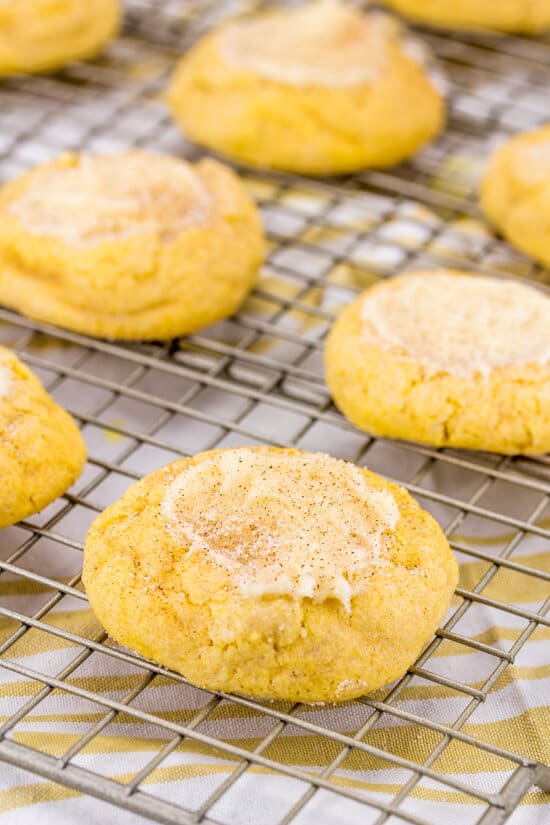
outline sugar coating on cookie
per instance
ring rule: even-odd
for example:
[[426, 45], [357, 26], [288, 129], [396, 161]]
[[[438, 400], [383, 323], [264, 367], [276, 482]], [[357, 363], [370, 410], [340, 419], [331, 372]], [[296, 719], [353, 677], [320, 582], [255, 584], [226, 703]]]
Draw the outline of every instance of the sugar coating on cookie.
[[0, 4], [0, 77], [20, 73], [44, 72], [61, 67], [76, 59], [83, 60], [95, 56], [116, 33], [121, 23], [122, 10], [120, 0], [3, 0]]
[[550, 234], [548, 230], [548, 217], [550, 197], [550, 123], [536, 129], [516, 135], [499, 146], [490, 157], [480, 187], [480, 201], [485, 214], [502, 236], [517, 248], [545, 265], [550, 267]]
[[410, 156], [438, 132], [444, 119], [444, 101], [416, 53], [413, 57], [401, 29], [384, 17], [332, 0], [318, 0], [296, 8], [280, 7], [226, 23], [198, 40], [182, 58], [171, 82], [168, 97], [174, 115], [189, 138], [249, 164], [305, 174], [338, 174], [374, 166], [388, 166]]
[[[169, 486], [161, 508], [167, 528], [175, 539], [189, 547], [189, 553], [202, 552], [213, 563], [224, 568], [244, 596], [286, 594], [296, 598], [309, 597], [320, 600], [336, 598], [350, 611], [352, 596], [365, 590], [372, 567], [387, 564], [388, 534], [394, 530], [399, 517], [399, 510], [391, 492], [369, 486], [364, 473], [355, 466], [324, 454], [282, 454], [259, 450], [251, 451], [244, 448], [222, 453], [186, 467]], [[318, 507], [323, 518], [311, 518]]]
[[457, 563], [441, 528], [404, 489], [363, 468], [323, 455], [266, 447], [241, 447], [229, 450], [214, 450], [164, 466], [134, 484], [93, 522], [86, 539], [82, 578], [92, 609], [114, 640], [178, 671], [197, 686], [267, 698], [309, 702], [344, 701], [385, 684], [403, 674], [429, 640], [447, 610], [457, 579]]
[[386, 40], [384, 26], [379, 18], [364, 16], [360, 11], [331, 0], [323, 0], [290, 10], [279, 10], [265, 16], [236, 22], [228, 26], [220, 39], [219, 49], [224, 60], [231, 66], [249, 71], [273, 81], [294, 86], [320, 86], [342, 88], [375, 82], [385, 68], [387, 59]]
[[550, 179], [550, 131], [547, 138], [533, 143], [526, 142], [517, 144], [512, 160], [511, 172], [517, 180], [527, 187], [547, 186]]
[[22, 519], [41, 510], [66, 491], [80, 475], [86, 458], [86, 447], [80, 431], [69, 414], [55, 403], [32, 372], [10, 351], [0, 346], [0, 528], [16, 523]]
[[210, 216], [212, 199], [206, 188], [189, 164], [175, 158], [136, 151], [122, 155], [104, 156], [81, 155], [75, 165], [44, 168], [41, 180], [10, 206], [8, 212], [18, 218], [24, 228], [32, 234], [53, 236], [72, 246], [83, 247], [145, 233], [157, 235], [164, 241], [169, 241], [187, 229], [207, 224]]
[[451, 270], [424, 270], [381, 281], [344, 308], [331, 330], [325, 345], [325, 378], [336, 405], [357, 427], [375, 435], [409, 440], [440, 447], [456, 447], [514, 455], [541, 455], [550, 451], [550, 299], [546, 293], [525, 283]]
[[0, 303], [42, 321], [90, 335], [129, 339], [164, 339], [189, 333], [227, 317], [238, 308], [252, 288], [265, 253], [263, 229], [257, 208], [235, 172], [208, 157], [192, 165], [179, 159], [139, 150], [108, 156], [92, 156], [67, 153], [0, 186]]
[[363, 326], [362, 334], [366, 342], [397, 353], [422, 365], [429, 376], [443, 371], [459, 376], [471, 376], [478, 373], [486, 378], [494, 369], [532, 364], [546, 365], [550, 360], [550, 299], [539, 291], [526, 285], [495, 278], [452, 274], [443, 270], [424, 274], [411, 274], [397, 278], [386, 287], [367, 292], [363, 301], [360, 313]]
[[437, 26], [470, 30], [487, 29], [513, 33], [535, 33], [550, 27], [550, 0], [480, 0], [427, 0], [384, 0], [385, 4], [417, 21]]

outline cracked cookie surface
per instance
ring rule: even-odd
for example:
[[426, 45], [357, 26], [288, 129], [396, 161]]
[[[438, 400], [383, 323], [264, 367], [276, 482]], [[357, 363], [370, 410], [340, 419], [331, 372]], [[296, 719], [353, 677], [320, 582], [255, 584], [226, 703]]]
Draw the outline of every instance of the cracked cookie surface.
[[339, 174], [373, 166], [387, 166], [407, 158], [438, 133], [444, 122], [444, 103], [422, 66], [407, 54], [393, 28], [377, 17], [366, 15], [355, 9], [326, 0], [291, 10], [279, 10], [229, 23], [204, 37], [183, 57], [170, 85], [169, 98], [173, 114], [189, 138], [251, 165], [309, 174]]
[[550, 267], [550, 234], [548, 218], [550, 211], [550, 125], [529, 132], [520, 134], [509, 140], [496, 150], [490, 159], [480, 189], [481, 205], [492, 224], [517, 248]]
[[480, 2], [476, 0], [383, 0], [386, 5], [417, 21], [446, 28], [467, 29], [489, 29], [506, 32], [533, 33], [541, 31], [550, 27], [550, 0], [484, 0]]
[[85, 444], [78, 428], [69, 414], [55, 403], [32, 372], [10, 351], [0, 347], [0, 528], [13, 524], [28, 516], [41, 510], [63, 493], [75, 482], [82, 470], [86, 455]]
[[219, 320], [234, 312], [252, 288], [264, 251], [263, 233], [257, 210], [235, 174], [220, 163], [205, 159], [193, 166], [176, 158], [135, 150], [120, 155], [100, 156], [67, 154], [4, 185], [0, 191], [0, 302], [31, 317], [94, 336], [134, 339], [163, 339], [185, 334]]
[[325, 353], [325, 376], [336, 404], [358, 427], [374, 434], [416, 441], [440, 447], [458, 447], [510, 454], [544, 454], [550, 450], [550, 297], [527, 284], [447, 270], [414, 272], [383, 281], [365, 292], [342, 312], [328, 336]]
[[75, 60], [84, 60], [95, 56], [110, 39], [115, 36], [120, 24], [121, 8], [119, 0], [56, 0], [52, 2], [45, 0], [0, 0], [0, 76], [22, 73], [44, 72], [59, 68]]
[[403, 489], [364, 469], [326, 455], [263, 447], [209, 451], [168, 465], [137, 482], [93, 523], [86, 540], [83, 579], [93, 610], [115, 640], [181, 673], [199, 686], [261, 697], [310, 702], [346, 700], [376, 688], [401, 675], [416, 658], [444, 616], [457, 580], [457, 563], [439, 526]]

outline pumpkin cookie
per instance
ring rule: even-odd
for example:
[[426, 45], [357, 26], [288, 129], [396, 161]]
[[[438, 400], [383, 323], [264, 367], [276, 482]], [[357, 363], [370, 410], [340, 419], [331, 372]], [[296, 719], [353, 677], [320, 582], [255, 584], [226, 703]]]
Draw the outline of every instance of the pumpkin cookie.
[[174, 116], [190, 138], [228, 156], [253, 165], [307, 174], [339, 174], [369, 167], [392, 165], [410, 156], [440, 131], [444, 118], [444, 103], [421, 65], [408, 55], [391, 26], [380, 18], [329, 0], [321, 0], [296, 9], [281, 9], [233, 22], [207, 35], [183, 57], [171, 84], [168, 96]]
[[181, 160], [139, 150], [116, 156], [65, 155], [14, 180], [0, 189], [0, 302], [38, 320], [95, 336], [132, 339], [164, 339], [188, 333], [228, 316], [239, 306], [253, 285], [265, 249], [259, 214], [234, 173], [214, 160], [204, 160], [193, 166]]
[[505, 238], [522, 251], [550, 267], [550, 233], [549, 226], [550, 204], [550, 124], [531, 132], [521, 134], [511, 139], [496, 151], [490, 160], [480, 190], [481, 204], [489, 219]]
[[121, 12], [119, 0], [56, 0], [52, 2], [45, 0], [0, 0], [0, 76], [22, 73], [44, 72], [59, 68], [75, 60], [83, 60], [95, 56], [116, 33], [120, 24]]
[[338, 407], [359, 427], [377, 435], [406, 439], [442, 447], [459, 447], [510, 454], [542, 454], [550, 450], [550, 296], [526, 284], [458, 272], [438, 270], [411, 273], [377, 283], [344, 310], [329, 334], [325, 355], [326, 380]]
[[181, 673], [201, 687], [293, 701], [343, 701], [371, 691], [402, 675], [430, 638], [447, 610], [457, 579], [457, 563], [439, 526], [403, 489], [362, 468], [326, 455], [262, 447], [212, 451], [174, 462], [139, 481], [94, 521], [86, 539], [83, 578], [93, 610], [115, 640]]
[[440, 27], [462, 29], [485, 29], [513, 33], [535, 33], [550, 27], [550, 0], [480, 0], [427, 0], [384, 0], [385, 4], [416, 21]]
[[68, 413], [57, 405], [44, 389], [38, 379], [13, 353], [0, 346], [0, 528], [5, 527], [41, 510], [62, 494], [76, 481], [82, 470], [86, 456], [85, 444], [78, 428]]

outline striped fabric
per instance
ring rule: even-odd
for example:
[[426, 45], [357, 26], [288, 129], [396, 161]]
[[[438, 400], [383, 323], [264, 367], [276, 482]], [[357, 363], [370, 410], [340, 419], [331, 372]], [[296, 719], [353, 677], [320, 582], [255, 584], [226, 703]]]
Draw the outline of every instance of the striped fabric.
[[[60, 758], [103, 719], [106, 723], [72, 759], [72, 763], [123, 782], [129, 782], [172, 737], [169, 730], [130, 718], [129, 714], [109, 715], [101, 704], [56, 690], [49, 691], [7, 732], [10, 739]], [[549, 764], [550, 760], [550, 628], [539, 627], [522, 647], [514, 664], [506, 668], [483, 703], [479, 703], [460, 730], [478, 740]], [[134, 823], [140, 818], [13, 767], [3, 766], [0, 775], [0, 824], [19, 825], [62, 821], [66, 825], [91, 823]], [[143, 790], [196, 811], [240, 763], [218, 749], [184, 739], [142, 783]], [[279, 821], [306, 790], [304, 783], [257, 767], [250, 767], [208, 813], [213, 820], [241, 825], [266, 825]], [[499, 791], [515, 766], [508, 761], [454, 740], [433, 761], [431, 769], [488, 793]], [[141, 667], [93, 651], [66, 678], [67, 684], [119, 701], [151, 679]], [[365, 793], [365, 797], [389, 803], [411, 777], [411, 772], [354, 749], [334, 771], [333, 782]], [[483, 802], [428, 778], [416, 783], [401, 808], [430, 822], [475, 823], [485, 807]], [[414, 674], [393, 702], [395, 707], [436, 723], [452, 725], [471, 704], [473, 696]], [[130, 704], [161, 719], [187, 724], [212, 699], [208, 693], [157, 674]], [[197, 729], [218, 739], [253, 751], [275, 726], [277, 719], [225, 700], [211, 711]], [[336, 741], [287, 724], [262, 753], [270, 759], [320, 774], [342, 749]], [[42, 630], [31, 627], [9, 647], [4, 657], [51, 677], [68, 668], [84, 648]], [[373, 723], [365, 741], [381, 749], [421, 764], [443, 740], [438, 732], [385, 713]], [[494, 655], [445, 639], [423, 668], [471, 688], [483, 690], [499, 662]], [[508, 651], [529, 625], [524, 618], [478, 604], [471, 606], [453, 630], [461, 636]], [[319, 789], [296, 817], [298, 825], [375, 822], [377, 811]], [[535, 612], [548, 595], [548, 582], [501, 568], [483, 594]], [[79, 570], [80, 552], [43, 538], [23, 559], [26, 568], [67, 584]], [[294, 711], [298, 718], [353, 736], [374, 712], [367, 704], [355, 702], [337, 706], [305, 706]], [[41, 583], [5, 572], [0, 578], [0, 598], [3, 608], [33, 616], [53, 594], [51, 588]], [[88, 639], [101, 639], [101, 629], [84, 601], [65, 595], [44, 616], [45, 623]], [[0, 668], [0, 722], [6, 722], [44, 689], [40, 683]], [[510, 821], [515, 825], [546, 825], [550, 819], [549, 796], [532, 789]], [[513, 560], [533, 569], [550, 572], [550, 556], [537, 536], [524, 539]], [[463, 526], [454, 539], [462, 545], [500, 549], [510, 538], [508, 528], [492, 524], [490, 534], [475, 538]], [[473, 589], [489, 565], [461, 555], [461, 588]], [[30, 535], [19, 526], [0, 533], [0, 545], [3, 559]], [[74, 517], [58, 529], [79, 542], [86, 524]], [[4, 617], [0, 622], [0, 644], [12, 636], [21, 625]], [[370, 698], [385, 700], [389, 688]], [[101, 438], [111, 439], [114, 434], [105, 430]], [[272, 707], [289, 710], [282, 702]]]

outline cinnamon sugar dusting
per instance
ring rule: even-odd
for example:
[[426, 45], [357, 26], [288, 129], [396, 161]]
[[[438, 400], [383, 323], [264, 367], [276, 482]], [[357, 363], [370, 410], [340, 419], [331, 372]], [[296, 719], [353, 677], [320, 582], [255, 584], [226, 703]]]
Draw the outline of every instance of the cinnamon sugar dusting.
[[461, 376], [480, 375], [485, 378], [496, 368], [550, 364], [550, 298], [540, 291], [524, 284], [487, 277], [463, 274], [457, 275], [441, 270], [427, 273], [413, 273], [395, 278], [385, 286], [366, 294], [361, 307], [362, 337], [367, 342], [422, 365], [428, 375], [445, 372]]
[[380, 18], [366, 16], [358, 10], [332, 0], [320, 0], [295, 9], [280, 9], [268, 14], [230, 24], [222, 34], [219, 47], [224, 60], [236, 68], [250, 71], [273, 81], [298, 87], [317, 86], [340, 88], [375, 82], [385, 67], [388, 28]]
[[352, 595], [365, 590], [370, 572], [387, 562], [387, 542], [399, 519], [399, 510], [391, 493], [370, 486], [359, 468], [324, 454], [280, 453], [261, 448], [254, 450], [241, 448], [223, 452], [214, 457], [207, 457], [182, 471], [169, 486], [161, 507], [167, 530], [178, 541], [189, 547], [188, 552], [203, 554], [213, 563], [226, 570], [243, 595], [251, 597], [273, 594], [284, 594], [297, 598], [308, 597], [316, 600], [337, 599], [350, 611]]
[[139, 234], [155, 234], [165, 241], [170, 241], [180, 232], [207, 222], [210, 216], [211, 198], [205, 187], [190, 165], [175, 158], [138, 151], [133, 151], [121, 155], [105, 156], [81, 155], [75, 165], [63, 167], [45, 167], [24, 196], [10, 206], [9, 212], [18, 218], [25, 229], [33, 234], [54, 236], [71, 245], [82, 247], [92, 246], [103, 241], [116, 240]]

